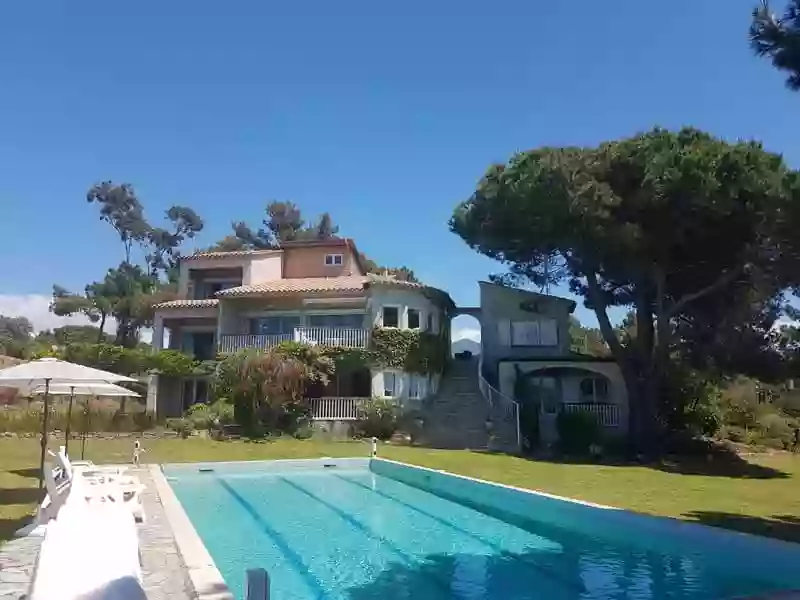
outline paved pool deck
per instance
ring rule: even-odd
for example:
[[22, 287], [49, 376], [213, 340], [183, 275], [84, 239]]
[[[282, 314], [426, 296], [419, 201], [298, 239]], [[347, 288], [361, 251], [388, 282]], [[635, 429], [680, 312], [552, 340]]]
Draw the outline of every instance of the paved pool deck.
[[[137, 468], [130, 468], [128, 472], [139, 479], [145, 487], [141, 497], [146, 517], [145, 522], [137, 525], [142, 566], [143, 586], [148, 600], [195, 600], [209, 596], [197, 593], [190, 577], [190, 573], [177, 545], [172, 526], [159, 493], [160, 482], [155, 481], [160, 474], [156, 465], [147, 465]], [[20, 600], [26, 598], [30, 588], [43, 539], [42, 535], [33, 534], [13, 539], [0, 547], [0, 600]]]

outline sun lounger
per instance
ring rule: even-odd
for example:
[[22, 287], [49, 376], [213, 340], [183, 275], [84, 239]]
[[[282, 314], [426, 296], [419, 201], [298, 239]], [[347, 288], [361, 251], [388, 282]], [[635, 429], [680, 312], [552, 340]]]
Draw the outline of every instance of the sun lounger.
[[[32, 589], [30, 600], [142, 600], [146, 598], [141, 586], [141, 571], [137, 531], [129, 511], [120, 505], [110, 503], [99, 506], [90, 506], [76, 498], [70, 498], [61, 509], [57, 518], [48, 526], [42, 546]], [[79, 489], [82, 483], [76, 483]]]
[[40, 525], [48, 524], [51, 520], [56, 518], [59, 511], [66, 501], [70, 493], [72, 485], [72, 479], [66, 476], [63, 470], [47, 462], [44, 472], [44, 479], [47, 495], [39, 509], [36, 519], [36, 523]]
[[56, 455], [52, 453], [58, 464], [54, 466], [47, 464], [44, 475], [48, 496], [40, 509], [38, 523], [45, 524], [56, 516], [67, 497], [71, 494], [82, 498], [86, 502], [93, 504], [114, 503], [127, 507], [137, 521], [144, 521], [145, 515], [141, 500], [141, 494], [145, 488], [136, 478], [107, 475], [92, 477], [85, 475], [82, 471], [72, 469], [66, 454], [61, 451]]
[[126, 474], [128, 467], [104, 466], [95, 465], [92, 461], [71, 461], [67, 455], [65, 446], [60, 446], [58, 454], [59, 460], [59, 464], [71, 476], [79, 473], [86, 477], [91, 477], [104, 475], [107, 476], [120, 476]]

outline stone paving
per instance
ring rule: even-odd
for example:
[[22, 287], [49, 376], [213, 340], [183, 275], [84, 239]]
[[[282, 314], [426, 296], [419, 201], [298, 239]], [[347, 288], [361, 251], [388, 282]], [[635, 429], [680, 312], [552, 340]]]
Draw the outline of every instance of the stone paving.
[[30, 535], [26, 537], [14, 539], [0, 547], [0, 600], [20, 600], [26, 598], [29, 590], [43, 537], [39, 535]]
[[[142, 497], [146, 518], [145, 522], [137, 526], [138, 531], [144, 589], [149, 600], [193, 600], [197, 597], [188, 575], [188, 571], [176, 545], [172, 530], [148, 468], [137, 468], [128, 472], [138, 478], [145, 487]], [[15, 539], [0, 547], [0, 600], [21, 600], [27, 597], [43, 537], [39, 535], [31, 535]]]
[[196, 595], [189, 578], [187, 569], [176, 545], [171, 527], [155, 487], [150, 472], [147, 468], [131, 469], [131, 474], [136, 476], [146, 488], [142, 495], [142, 500], [146, 517], [145, 523], [138, 525], [143, 579], [143, 586], [149, 600], [194, 600]]

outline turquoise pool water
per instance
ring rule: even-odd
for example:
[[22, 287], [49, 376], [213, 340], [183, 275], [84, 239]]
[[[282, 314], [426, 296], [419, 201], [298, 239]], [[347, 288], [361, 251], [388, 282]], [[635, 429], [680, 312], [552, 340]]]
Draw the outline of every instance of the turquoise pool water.
[[225, 467], [204, 473], [165, 469], [173, 489], [236, 598], [243, 598], [245, 569], [260, 566], [269, 570], [273, 600], [303, 599], [397, 599], [432, 600], [455, 598], [467, 600], [502, 599], [696, 599], [733, 598], [777, 589], [773, 583], [742, 573], [741, 567], [711, 568], [701, 553], [686, 552], [679, 554], [639, 549], [574, 530], [568, 522], [560, 526], [531, 519], [513, 523], [362, 468], [324, 468], [226, 472]]

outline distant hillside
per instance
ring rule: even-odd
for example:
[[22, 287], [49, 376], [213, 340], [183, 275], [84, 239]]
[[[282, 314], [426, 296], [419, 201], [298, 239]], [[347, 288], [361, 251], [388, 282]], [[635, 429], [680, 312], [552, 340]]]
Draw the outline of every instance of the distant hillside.
[[465, 351], [470, 351], [474, 355], [480, 354], [480, 343], [468, 338], [463, 338], [453, 342], [451, 347], [453, 354], [459, 353]]

